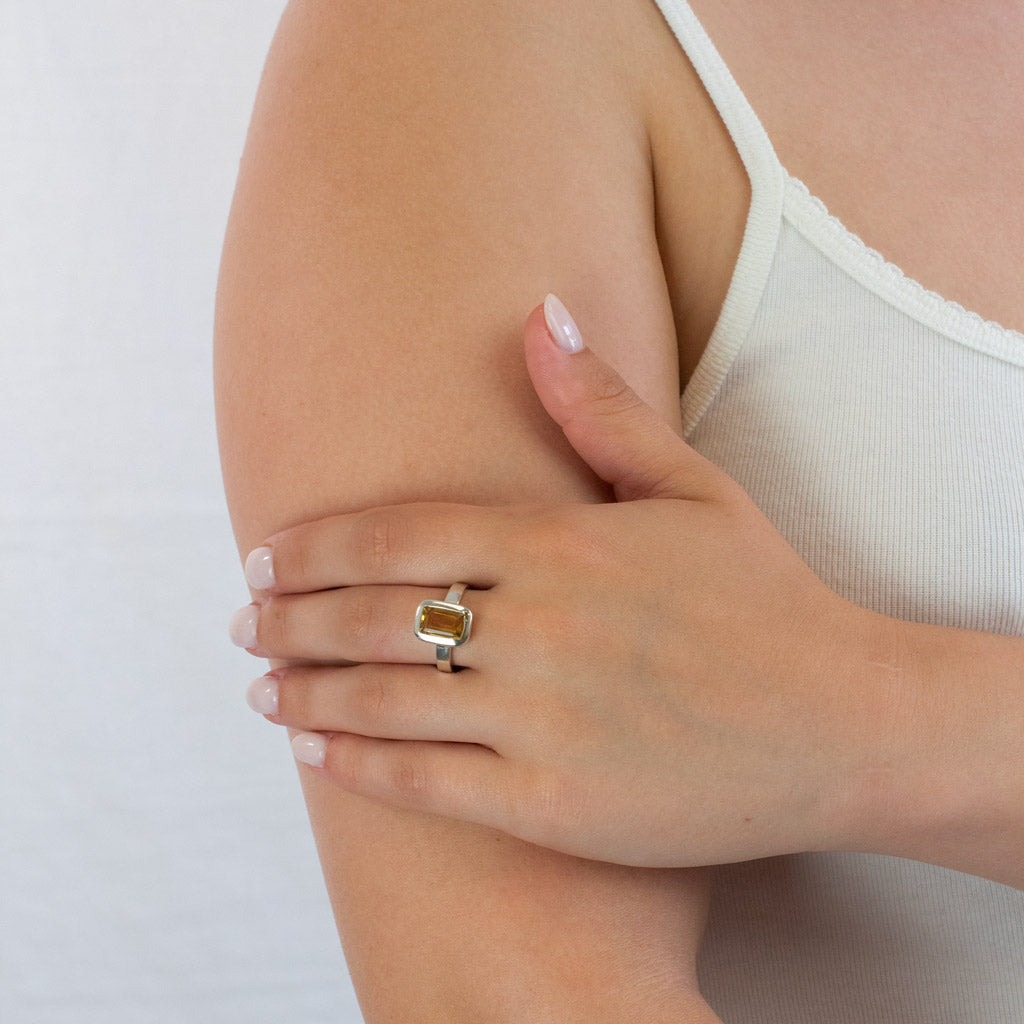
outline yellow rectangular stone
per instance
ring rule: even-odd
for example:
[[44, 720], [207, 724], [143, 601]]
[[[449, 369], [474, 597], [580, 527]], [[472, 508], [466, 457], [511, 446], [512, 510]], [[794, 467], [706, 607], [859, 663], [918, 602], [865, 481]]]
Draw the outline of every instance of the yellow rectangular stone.
[[456, 641], [460, 640], [464, 632], [467, 618], [465, 611], [451, 609], [429, 605], [421, 611], [419, 626], [420, 631], [428, 635]]

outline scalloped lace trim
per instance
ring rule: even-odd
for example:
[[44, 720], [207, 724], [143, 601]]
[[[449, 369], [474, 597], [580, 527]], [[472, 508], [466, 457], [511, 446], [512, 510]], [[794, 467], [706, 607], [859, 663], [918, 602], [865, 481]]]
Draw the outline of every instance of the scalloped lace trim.
[[865, 243], [832, 214], [821, 200], [812, 194], [802, 181], [787, 173], [787, 181], [784, 216], [793, 223], [818, 247], [863, 284], [910, 315], [954, 340], [1019, 365], [1024, 365], [1024, 334], [989, 320], [926, 288]]

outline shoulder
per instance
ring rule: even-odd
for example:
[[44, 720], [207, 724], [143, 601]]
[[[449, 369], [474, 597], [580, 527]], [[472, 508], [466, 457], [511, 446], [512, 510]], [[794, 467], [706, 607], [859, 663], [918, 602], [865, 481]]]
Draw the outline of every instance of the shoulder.
[[725, 295], [745, 222], [749, 185], [729, 137], [659, 8], [648, 0], [381, 0], [291, 0], [264, 78], [278, 98], [278, 138], [297, 135], [282, 156], [305, 161], [308, 178], [310, 157], [326, 160], [332, 183], [341, 175], [357, 175], [376, 192], [386, 187], [391, 205], [416, 203], [420, 212], [459, 193], [501, 215], [521, 215], [533, 204], [527, 190], [546, 190], [552, 202], [561, 200], [553, 175], [572, 185], [576, 197], [645, 219], [657, 218], [656, 235], [665, 260], [684, 381], [699, 358]]
[[458, 110], [471, 110], [484, 121], [498, 118], [501, 108], [522, 105], [534, 94], [583, 100], [617, 89], [630, 92], [630, 82], [638, 79], [630, 68], [637, 55], [635, 43], [642, 21], [638, 13], [654, 6], [640, 0], [624, 4], [603, 0], [509, 0], [500, 3], [478, 0], [374, 0], [291, 0], [283, 15], [268, 64], [268, 73], [286, 75], [291, 81], [315, 79], [325, 85], [344, 83], [344, 95], [328, 87], [323, 100], [341, 113], [376, 115], [391, 113], [404, 122], [445, 102]]
[[[522, 359], [522, 326], [529, 311], [551, 290], [566, 301], [595, 349], [629, 375], [631, 385], [669, 418], [679, 420], [675, 337], [654, 225], [650, 145], [641, 108], [596, 53], [609, 39], [578, 31], [562, 3], [407, 3], [294, 0], [286, 10], [263, 76], [238, 181], [222, 262], [216, 331], [221, 362], [220, 408], [226, 436], [254, 431], [244, 400], [286, 380], [301, 399], [268, 411], [282, 459], [301, 453], [310, 479], [323, 474], [315, 453], [338, 448], [338, 437], [374, 437], [351, 456], [365, 460], [368, 477], [404, 480], [400, 497], [444, 497], [409, 474], [410, 452], [390, 433], [396, 408], [426, 422], [439, 405], [486, 412], [475, 432], [486, 451], [469, 452], [459, 471], [490, 465], [485, 482], [495, 485], [496, 450], [532, 454], [532, 465], [551, 444], [551, 427], [532, 398]], [[447, 483], [457, 494], [499, 499], [469, 479]]]

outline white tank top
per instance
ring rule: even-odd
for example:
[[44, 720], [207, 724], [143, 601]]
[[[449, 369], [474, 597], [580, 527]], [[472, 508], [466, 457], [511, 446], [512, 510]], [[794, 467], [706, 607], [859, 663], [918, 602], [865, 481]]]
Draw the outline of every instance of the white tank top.
[[[1024, 636], [1024, 335], [998, 326], [922, 288], [851, 234], [780, 164], [763, 128], [685, 0], [656, 0], [722, 116], [749, 174], [753, 194], [744, 240], [725, 303], [703, 359], [681, 397], [684, 437], [736, 479], [830, 588], [857, 604], [905, 620]], [[1024, 892], [949, 870], [883, 856], [809, 854], [720, 868], [700, 969], [702, 991], [727, 1024], [1016, 1024], [1024, 1021]]]

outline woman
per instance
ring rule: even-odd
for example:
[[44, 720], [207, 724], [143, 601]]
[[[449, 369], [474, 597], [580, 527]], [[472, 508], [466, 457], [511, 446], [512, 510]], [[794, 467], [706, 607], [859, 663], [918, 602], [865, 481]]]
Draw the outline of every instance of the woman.
[[[235, 640], [259, 655], [314, 664], [257, 683], [255, 706], [295, 729], [306, 795], [342, 940], [367, 1020], [750, 1021], [1000, 1021], [1024, 1009], [1024, 911], [1021, 886], [1021, 539], [1024, 352], [1018, 184], [1024, 138], [1017, 116], [1024, 80], [1016, 55], [1024, 14], [1010, 6], [858, 5], [595, 2], [400, 5], [290, 4], [260, 89], [226, 244], [217, 321], [219, 413], [229, 504], [260, 600], [234, 620]], [[447, 651], [460, 673], [411, 631], [418, 603], [449, 597], [449, 643], [475, 611], [467, 642]], [[722, 871], [698, 988], [696, 962], [714, 864], [809, 850], [854, 851], [777, 859]], [[916, 280], [1005, 327], [985, 322], [909, 281], [845, 230], [861, 234]], [[586, 352], [559, 302], [533, 310], [522, 338], [522, 314], [552, 289], [577, 317]], [[604, 364], [616, 365], [653, 413], [633, 402]], [[846, 225], [832, 219], [796, 180], [806, 180]]]

